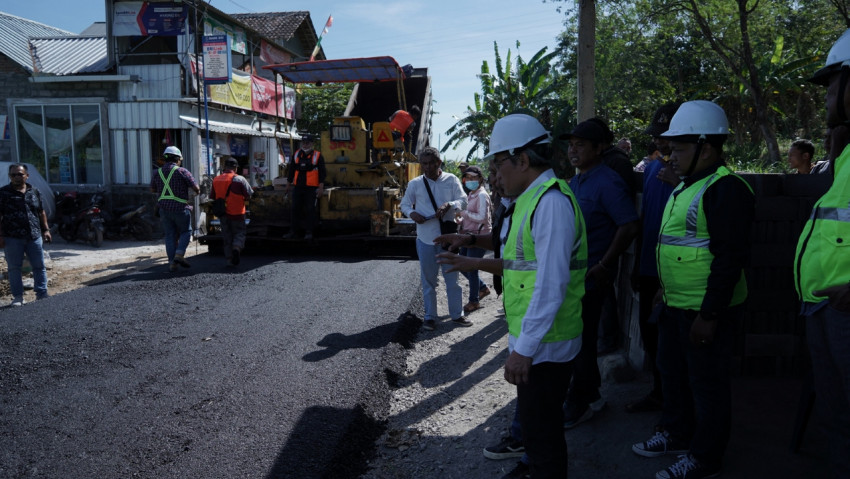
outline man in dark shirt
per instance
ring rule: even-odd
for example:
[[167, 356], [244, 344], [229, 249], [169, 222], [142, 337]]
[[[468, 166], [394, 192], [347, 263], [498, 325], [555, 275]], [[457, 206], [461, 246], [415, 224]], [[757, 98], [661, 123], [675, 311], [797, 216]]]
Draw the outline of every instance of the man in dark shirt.
[[27, 166], [23, 164], [11, 164], [9, 170], [10, 184], [0, 188], [0, 247], [3, 247], [7, 264], [10, 287], [13, 298], [10, 306], [16, 307], [24, 304], [23, 293], [22, 270], [24, 254], [28, 257], [33, 270], [34, 288], [37, 301], [47, 297], [47, 278], [43, 255], [43, 242], [50, 243], [52, 239], [40, 192], [27, 182], [29, 176]]
[[325, 161], [320, 151], [314, 150], [314, 136], [307, 134], [302, 137], [300, 149], [294, 155], [287, 172], [287, 179], [286, 194], [292, 192], [291, 199], [291, 230], [284, 238], [294, 238], [297, 231], [303, 226], [305, 233], [304, 238], [308, 240], [312, 239], [316, 216], [316, 210], [318, 199], [322, 196], [326, 174]]
[[160, 217], [165, 234], [165, 242], [169, 265], [169, 270], [173, 272], [177, 271], [179, 265], [187, 268], [191, 265], [185, 260], [184, 256], [190, 240], [192, 231], [192, 207], [189, 203], [189, 190], [199, 193], [200, 189], [190, 172], [181, 166], [183, 158], [180, 150], [174, 146], [169, 146], [164, 150], [165, 164], [154, 173], [151, 183], [151, 188], [153, 192], [158, 194], [158, 204]]
[[657, 250], [657, 259], [663, 308], [658, 321], [659, 337], [657, 364], [661, 374], [664, 405], [660, 423], [651, 439], [631, 446], [636, 454], [646, 457], [674, 454], [680, 455], [677, 462], [657, 474], [657, 478], [674, 479], [713, 477], [720, 472], [731, 429], [731, 386], [730, 374], [733, 346], [747, 291], [744, 269], [749, 253], [749, 234], [754, 214], [754, 195], [748, 183], [727, 168], [722, 158], [722, 146], [728, 134], [728, 122], [722, 108], [707, 100], [682, 103], [670, 123], [670, 129], [661, 135], [671, 141], [670, 165], [683, 180], [673, 191], [663, 212]]

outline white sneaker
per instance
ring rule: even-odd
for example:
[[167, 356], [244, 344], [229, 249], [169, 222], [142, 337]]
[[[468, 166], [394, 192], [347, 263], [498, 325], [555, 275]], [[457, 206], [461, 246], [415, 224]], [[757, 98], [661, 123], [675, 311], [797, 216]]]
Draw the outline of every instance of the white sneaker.
[[24, 304], [24, 300], [22, 299], [13, 299], [9, 306], [12, 307], [19, 307], [23, 305]]

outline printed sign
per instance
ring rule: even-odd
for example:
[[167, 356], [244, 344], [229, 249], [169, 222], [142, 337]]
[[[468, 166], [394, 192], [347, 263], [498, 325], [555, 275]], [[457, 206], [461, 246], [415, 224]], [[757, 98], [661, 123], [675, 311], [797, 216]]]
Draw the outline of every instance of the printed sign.
[[118, 36], [174, 36], [186, 34], [186, 22], [188, 10], [187, 6], [181, 4], [158, 2], [116, 2], [114, 6], [113, 23], [113, 35]]
[[204, 62], [203, 60], [204, 83], [208, 85], [213, 84], [222, 84], [230, 82], [232, 77], [231, 60], [230, 50], [228, 46], [229, 41], [227, 35], [205, 35], [203, 38], [203, 48]]
[[204, 19], [204, 35], [217, 35], [224, 34], [230, 36], [230, 44], [231, 50], [239, 53], [246, 54], [247, 37], [245, 33], [242, 29], [230, 26], [208, 17]]

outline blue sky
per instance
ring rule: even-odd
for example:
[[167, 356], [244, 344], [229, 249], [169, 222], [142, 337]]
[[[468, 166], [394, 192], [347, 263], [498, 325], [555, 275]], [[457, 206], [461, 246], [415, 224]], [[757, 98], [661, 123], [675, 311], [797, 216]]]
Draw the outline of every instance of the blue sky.
[[[445, 131], [472, 105], [474, 92], [479, 91], [480, 82], [477, 77], [482, 61], [487, 60], [493, 68], [494, 57], [493, 42], [497, 42], [504, 59], [508, 48], [516, 55], [516, 42], [521, 41], [520, 53], [527, 59], [543, 47], [554, 48], [557, 36], [563, 29], [564, 15], [555, 10], [562, 2], [531, 0], [429, 0], [371, 2], [367, 1], [284, 0], [211, 0], [213, 6], [227, 13], [239, 13], [305, 10], [310, 12], [317, 34], [321, 32], [329, 14], [334, 16], [334, 24], [321, 42], [328, 58], [364, 57], [390, 55], [399, 63], [428, 68], [436, 101], [432, 144], [442, 147], [446, 140]], [[4, 0], [0, 5], [1, 11], [78, 33], [94, 22], [105, 20], [103, 0], [36, 0], [20, 1]], [[465, 156], [467, 148], [445, 153], [444, 159], [452, 160]]]

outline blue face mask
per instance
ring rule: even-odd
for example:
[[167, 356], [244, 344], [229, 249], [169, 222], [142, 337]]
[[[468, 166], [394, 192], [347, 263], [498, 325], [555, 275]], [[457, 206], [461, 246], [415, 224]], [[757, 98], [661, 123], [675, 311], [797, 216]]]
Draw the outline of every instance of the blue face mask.
[[465, 184], [468, 189], [473, 191], [477, 189], [480, 185], [481, 184], [477, 181], [467, 181]]

